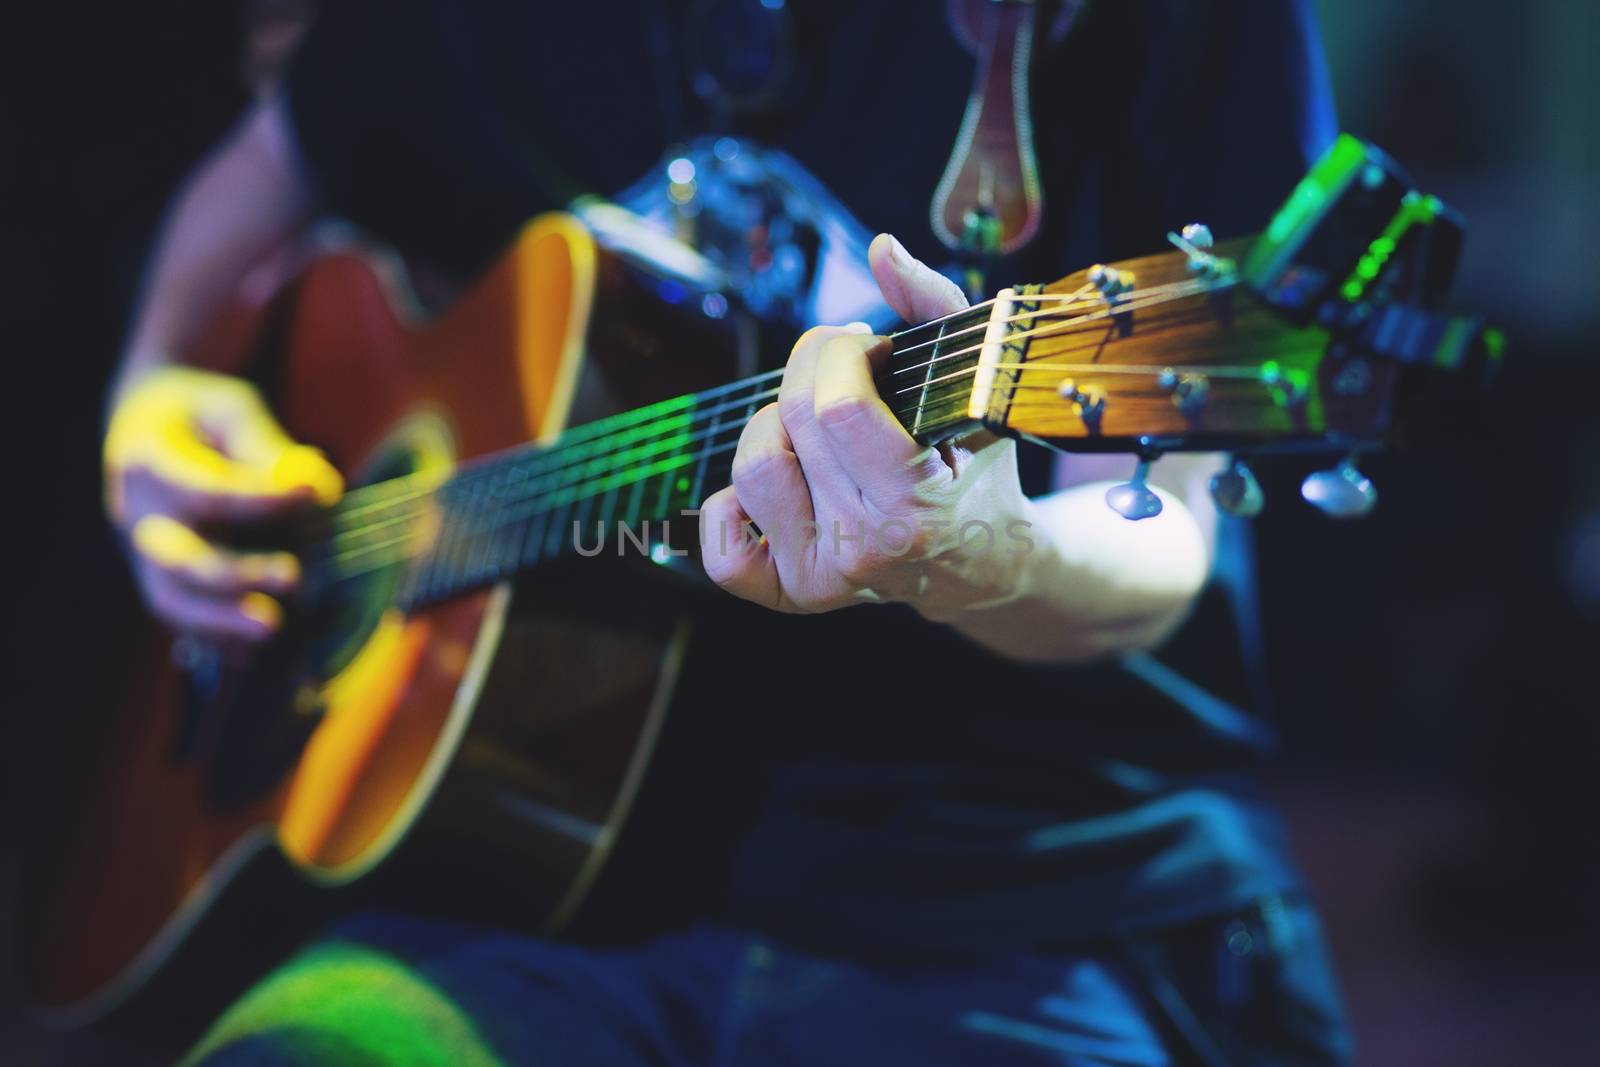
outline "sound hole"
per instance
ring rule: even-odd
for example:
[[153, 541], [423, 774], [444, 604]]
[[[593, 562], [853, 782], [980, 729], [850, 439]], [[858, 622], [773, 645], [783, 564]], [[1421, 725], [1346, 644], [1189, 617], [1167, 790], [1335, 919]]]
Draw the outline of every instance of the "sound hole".
[[[316, 559], [306, 559], [307, 586], [300, 601], [289, 606], [288, 622], [281, 634], [256, 653], [246, 665], [225, 669], [202, 714], [211, 726], [206, 790], [208, 801], [219, 810], [237, 810], [259, 801], [280, 783], [298, 761], [323, 712], [323, 685], [351, 664], [395, 604], [406, 566], [402, 561], [343, 577], [320, 577]], [[412, 474], [431, 459], [424, 450], [401, 445], [384, 451], [367, 467], [361, 485]]]

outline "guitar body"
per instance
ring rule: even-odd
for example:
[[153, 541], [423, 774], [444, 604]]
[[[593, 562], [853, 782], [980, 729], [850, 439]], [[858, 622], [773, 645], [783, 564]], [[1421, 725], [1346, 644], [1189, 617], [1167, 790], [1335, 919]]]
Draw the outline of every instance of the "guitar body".
[[[539, 573], [405, 614], [385, 601], [380, 588], [360, 624], [339, 635], [313, 699], [270, 709], [271, 729], [239, 739], [219, 719], [259, 681], [247, 674], [244, 693], [197, 700], [169, 653], [170, 636], [149, 622], [128, 642], [128, 671], [68, 820], [32, 865], [27, 953], [29, 990], [43, 1017], [64, 1024], [91, 1020], [118, 1004], [159, 969], [248, 859], [275, 850], [307, 881], [330, 886], [352, 882], [391, 854], [427, 811], [458, 843], [464, 834], [508, 850], [497, 868], [548, 929], [558, 926], [577, 908], [620, 829], [662, 717], [688, 633], [669, 597], [630, 597], [627, 612], [604, 600], [605, 582], [572, 583]], [[233, 323], [220, 334], [268, 349], [264, 381], [289, 432], [324, 449], [354, 485], [410, 471], [447, 472], [462, 460], [554, 435], [609, 408], [657, 400], [695, 379], [719, 380], [735, 369], [722, 335], [641, 297], [637, 270], [599, 249], [575, 219], [554, 214], [532, 221], [490, 273], [437, 320], [420, 318], [391, 257], [357, 247], [321, 255], [252, 330]], [[672, 336], [706, 357], [699, 368], [666, 365], [652, 345]]]

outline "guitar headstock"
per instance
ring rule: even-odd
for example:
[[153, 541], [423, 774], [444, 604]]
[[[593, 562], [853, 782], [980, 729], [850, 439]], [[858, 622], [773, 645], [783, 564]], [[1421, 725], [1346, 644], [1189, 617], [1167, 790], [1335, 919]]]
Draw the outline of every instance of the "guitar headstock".
[[[1070, 451], [1131, 451], [1146, 461], [1166, 451], [1325, 452], [1349, 456], [1381, 446], [1393, 423], [1396, 385], [1406, 364], [1457, 367], [1477, 352], [1498, 359], [1498, 336], [1476, 321], [1439, 314], [1460, 247], [1462, 221], [1435, 198], [1419, 193], [1386, 155], [1344, 135], [1290, 196], [1263, 236], [1216, 243], [1201, 224], [1168, 236], [1174, 250], [1079, 271], [1051, 284], [1008, 288], [985, 306], [899, 334], [886, 392], [914, 434], [933, 440], [982, 426]], [[1365, 513], [1375, 496], [1349, 460], [1306, 481], [1305, 496], [1334, 515]], [[1136, 475], [1123, 513], [1136, 519], [1160, 507]], [[1247, 485], [1224, 494], [1253, 499]]]
[[993, 305], [992, 330], [978, 363], [971, 412], [988, 426], [1074, 450], [1118, 451], [1233, 450], [1320, 444], [1335, 449], [1380, 441], [1390, 421], [1394, 369], [1358, 353], [1332, 349], [1328, 331], [1315, 325], [1298, 326], [1239, 286], [1237, 262], [1253, 242], [1241, 238], [1198, 252], [1212, 264], [1197, 271], [1190, 254], [1176, 251], [1083, 270], [1049, 285], [1005, 290]]

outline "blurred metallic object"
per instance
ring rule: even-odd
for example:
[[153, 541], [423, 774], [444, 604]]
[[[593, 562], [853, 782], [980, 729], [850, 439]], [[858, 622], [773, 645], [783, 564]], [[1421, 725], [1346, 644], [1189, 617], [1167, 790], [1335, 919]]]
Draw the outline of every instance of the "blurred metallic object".
[[1262, 511], [1265, 501], [1264, 494], [1254, 474], [1243, 461], [1235, 458], [1225, 470], [1213, 475], [1209, 483], [1209, 491], [1216, 506], [1224, 513], [1237, 518], [1254, 518]]
[[1350, 455], [1333, 468], [1311, 473], [1302, 482], [1301, 491], [1303, 498], [1330, 518], [1347, 519], [1365, 517], [1376, 506], [1378, 494], [1375, 485], [1355, 467], [1355, 455]]
[[1136, 521], [1153, 517], [1161, 513], [1163, 506], [1159, 495], [1147, 485], [1151, 459], [1141, 457], [1129, 482], [1110, 487], [1105, 494], [1106, 504], [1125, 519]]

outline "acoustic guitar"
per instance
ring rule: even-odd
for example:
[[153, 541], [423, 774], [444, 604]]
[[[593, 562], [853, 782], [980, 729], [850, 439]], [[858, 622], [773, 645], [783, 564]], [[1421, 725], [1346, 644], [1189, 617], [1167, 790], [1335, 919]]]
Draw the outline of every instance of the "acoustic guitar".
[[[48, 1022], [91, 1021], [124, 1000], [166, 962], [248, 858], [274, 850], [309, 883], [348, 884], [383, 862], [426, 816], [496, 845], [523, 901], [555, 931], [578, 909], [624, 825], [691, 633], [678, 597], [662, 595], [660, 611], [538, 583], [548, 564], [593, 543], [583, 531], [620, 528], [630, 550], [671, 570], [696, 538], [691, 509], [726, 480], [741, 426], [776, 395], [780, 372], [737, 378], [738, 341], [708, 301], [671, 301], [640, 266], [601, 246], [572, 215], [535, 218], [482, 280], [440, 317], [422, 318], [389, 257], [355, 244], [319, 256], [247, 335], [272, 369], [263, 379], [289, 432], [324, 449], [354, 486], [338, 504], [289, 532], [304, 557], [308, 589], [281, 636], [245, 668], [194, 655], [177, 663], [154, 623], [128, 639], [133, 668], [51, 848], [34, 858], [26, 958], [29, 993]], [[1214, 244], [1199, 226], [1171, 236], [1177, 249], [1000, 292], [991, 302], [895, 333], [880, 392], [914, 437], [931, 443], [983, 428], [1063, 448], [1134, 452], [1137, 473], [1107, 501], [1133, 520], [1160, 507], [1141, 475], [1164, 450], [1313, 451], [1348, 456], [1384, 442], [1405, 364], [1460, 365], [1494, 336], [1439, 311], [1460, 241], [1460, 221], [1369, 145], [1342, 137], [1259, 237]], [[1370, 488], [1348, 460], [1307, 480], [1306, 495], [1337, 515], [1370, 507]], [[1238, 463], [1213, 486], [1221, 504], [1241, 515], [1260, 507], [1247, 467]]]

